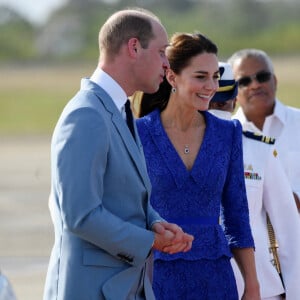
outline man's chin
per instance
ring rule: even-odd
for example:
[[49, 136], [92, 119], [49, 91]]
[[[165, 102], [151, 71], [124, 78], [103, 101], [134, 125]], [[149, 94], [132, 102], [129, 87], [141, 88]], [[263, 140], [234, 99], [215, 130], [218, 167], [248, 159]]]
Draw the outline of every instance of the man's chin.
[[147, 88], [147, 90], [143, 91], [148, 94], [152, 94], [156, 93], [159, 89], [159, 85], [157, 86], [155, 86]]

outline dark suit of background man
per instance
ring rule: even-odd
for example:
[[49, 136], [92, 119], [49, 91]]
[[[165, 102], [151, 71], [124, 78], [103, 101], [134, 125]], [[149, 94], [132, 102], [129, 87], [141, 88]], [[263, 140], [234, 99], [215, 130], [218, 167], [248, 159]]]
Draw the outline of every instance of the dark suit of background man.
[[102, 27], [99, 34], [100, 57], [98, 66], [90, 79], [82, 79], [80, 91], [65, 107], [54, 131], [51, 148], [51, 165], [52, 179], [49, 206], [54, 225], [55, 241], [50, 260], [43, 299], [89, 300], [110, 299], [120, 300], [131, 299], [154, 299], [148, 272], [148, 259], [152, 248], [171, 253], [190, 250], [193, 237], [183, 232], [179, 226], [164, 222], [149, 203], [150, 187], [141, 144], [135, 129], [134, 138], [125, 122], [123, 112], [126, 99], [137, 90], [152, 93], [157, 90], [169, 65], [164, 52], [168, 44], [167, 33], [157, 17], [147, 11], [138, 9], [129, 9], [114, 13]]

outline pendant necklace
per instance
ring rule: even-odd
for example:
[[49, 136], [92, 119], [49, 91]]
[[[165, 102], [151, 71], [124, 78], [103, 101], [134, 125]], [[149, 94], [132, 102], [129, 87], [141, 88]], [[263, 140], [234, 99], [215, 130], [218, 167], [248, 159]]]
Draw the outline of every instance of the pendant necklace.
[[184, 154], [189, 154], [190, 152], [189, 145], [185, 145], [184, 150]]

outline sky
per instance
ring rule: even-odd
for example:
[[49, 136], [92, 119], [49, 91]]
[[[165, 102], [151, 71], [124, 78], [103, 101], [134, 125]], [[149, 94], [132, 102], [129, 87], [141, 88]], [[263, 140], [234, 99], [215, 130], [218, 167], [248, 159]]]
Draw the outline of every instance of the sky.
[[[4, 5], [14, 9], [23, 16], [30, 21], [36, 24], [41, 24], [45, 23], [52, 11], [64, 5], [68, 0], [0, 0], [0, 6]], [[111, 3], [118, 1], [116, 0], [102, 0], [102, 2]]]
[[32, 22], [36, 24], [43, 24], [47, 19], [52, 11], [60, 7], [65, 4], [66, 0], [0, 0], [0, 6], [6, 6], [14, 9], [23, 16]]
[[[32, 22], [36, 24], [41, 24], [45, 23], [52, 11], [60, 7], [65, 4], [68, 0], [0, 0], [0, 6], [5, 5], [9, 7], [14, 9], [23, 16], [28, 19]], [[115, 2], [118, 0], [101, 0], [104, 2]], [[263, 1], [273, 1], [271, 0], [260, 0]], [[292, 0], [285, 0], [286, 2]], [[295, 0], [293, 1], [299, 1]]]

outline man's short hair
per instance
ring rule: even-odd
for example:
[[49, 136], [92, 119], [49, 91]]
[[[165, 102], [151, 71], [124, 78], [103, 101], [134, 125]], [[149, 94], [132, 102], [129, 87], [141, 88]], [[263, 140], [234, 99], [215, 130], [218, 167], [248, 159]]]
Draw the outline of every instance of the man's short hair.
[[99, 35], [99, 45], [100, 55], [102, 50], [108, 55], [113, 57], [118, 54], [123, 44], [127, 43], [129, 39], [133, 38], [137, 38], [143, 48], [147, 48], [151, 39], [155, 38], [152, 26], [153, 21], [161, 23], [157, 16], [147, 10], [139, 8], [132, 9], [128, 9], [119, 11], [113, 14], [104, 24], [100, 30]]

